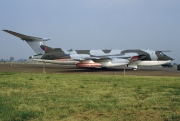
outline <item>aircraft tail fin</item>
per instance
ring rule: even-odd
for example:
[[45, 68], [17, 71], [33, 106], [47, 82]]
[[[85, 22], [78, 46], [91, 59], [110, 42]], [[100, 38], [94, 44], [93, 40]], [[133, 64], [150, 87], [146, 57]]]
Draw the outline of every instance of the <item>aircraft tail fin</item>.
[[41, 48], [40, 46], [45, 44], [45, 40], [46, 41], [50, 40], [46, 38], [41, 38], [30, 36], [25, 35], [15, 32], [8, 30], [2, 30], [4, 31], [15, 36], [21, 38], [19, 39], [25, 40], [28, 44], [34, 51], [36, 54], [43, 54], [44, 52]]

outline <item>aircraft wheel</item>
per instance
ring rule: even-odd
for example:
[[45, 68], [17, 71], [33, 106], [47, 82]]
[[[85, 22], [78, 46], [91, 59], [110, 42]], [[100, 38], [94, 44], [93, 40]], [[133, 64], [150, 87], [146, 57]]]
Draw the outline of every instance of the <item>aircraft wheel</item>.
[[103, 70], [107, 70], [109, 68], [105, 67], [100, 68]]

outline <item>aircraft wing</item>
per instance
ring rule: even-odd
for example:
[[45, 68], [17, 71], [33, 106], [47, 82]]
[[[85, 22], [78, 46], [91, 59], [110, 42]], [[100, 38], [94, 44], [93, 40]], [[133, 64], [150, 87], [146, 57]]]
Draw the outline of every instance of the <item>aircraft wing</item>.
[[76, 61], [69, 59], [60, 59], [54, 60], [40, 59], [31, 59], [38, 62], [48, 63], [57, 64], [62, 64], [73, 65], [79, 62], [77, 61]]

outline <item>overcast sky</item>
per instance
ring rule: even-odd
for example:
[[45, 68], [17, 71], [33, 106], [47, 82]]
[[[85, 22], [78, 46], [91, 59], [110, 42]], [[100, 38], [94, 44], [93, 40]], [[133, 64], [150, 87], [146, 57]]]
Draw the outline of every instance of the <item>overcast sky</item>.
[[16, 37], [2, 31], [4, 29], [10, 30], [27, 35], [51, 39], [45, 44], [52, 47], [60, 47], [63, 49], [135, 49], [168, 50], [172, 51], [166, 54], [177, 60], [173, 61], [174, 62], [180, 63], [180, 0], [0, 0], [0, 58], [8, 59], [13, 56], [16, 60], [22, 58], [28, 59], [28, 57], [35, 54], [35, 53], [28, 45], [25, 41], [23, 41]]

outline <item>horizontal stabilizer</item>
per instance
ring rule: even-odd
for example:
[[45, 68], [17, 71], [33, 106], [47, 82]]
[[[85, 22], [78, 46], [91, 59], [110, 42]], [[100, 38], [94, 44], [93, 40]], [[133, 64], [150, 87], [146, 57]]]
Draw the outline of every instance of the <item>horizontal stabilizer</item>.
[[8, 30], [2, 30], [17, 37], [21, 39], [26, 41], [31, 48], [33, 49], [36, 54], [43, 54], [44, 52], [40, 47], [40, 45], [45, 45], [45, 41], [49, 40], [50, 39], [42, 38], [34, 37], [25, 35], [15, 32]]
[[38, 40], [39, 42], [39, 40], [43, 41], [47, 41], [51, 39], [43, 38], [41, 38], [29, 36], [25, 35], [15, 32], [8, 30], [2, 30], [4, 31], [17, 37], [18, 37], [23, 40], [29, 41], [33, 41]]

